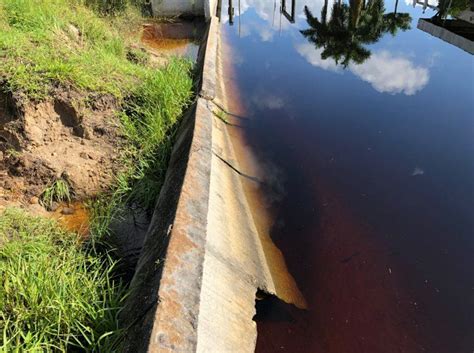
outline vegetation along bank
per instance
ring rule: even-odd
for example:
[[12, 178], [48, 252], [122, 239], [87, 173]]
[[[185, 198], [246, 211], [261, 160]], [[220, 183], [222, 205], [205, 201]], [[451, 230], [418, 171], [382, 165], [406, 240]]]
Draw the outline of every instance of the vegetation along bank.
[[[164, 178], [178, 120], [193, 98], [193, 64], [185, 59], [155, 60], [140, 43], [141, 28], [147, 8], [146, 4], [116, 0], [0, 0], [0, 213], [0, 350], [5, 352], [22, 351], [114, 351], [119, 348], [121, 335], [117, 319], [127, 286], [111, 240], [111, 226], [127, 208], [141, 209], [145, 213], [152, 208]], [[66, 229], [51, 217], [59, 210], [66, 215], [73, 212], [77, 202], [87, 215], [87, 229], [79, 235], [77, 229]]]

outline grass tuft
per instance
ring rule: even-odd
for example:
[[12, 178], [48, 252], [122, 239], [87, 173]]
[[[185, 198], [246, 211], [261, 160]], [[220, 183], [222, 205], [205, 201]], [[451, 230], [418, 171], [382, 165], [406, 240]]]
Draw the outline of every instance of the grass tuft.
[[222, 110], [218, 109], [220, 110], [217, 110], [213, 111], [214, 116], [215, 116], [223, 122], [227, 124], [229, 123], [229, 119], [227, 117], [227, 113]]
[[66, 180], [62, 179], [57, 179], [51, 183], [43, 192], [40, 197], [40, 201], [42, 205], [48, 209], [50, 209], [54, 202], [70, 202], [72, 195], [69, 184]]

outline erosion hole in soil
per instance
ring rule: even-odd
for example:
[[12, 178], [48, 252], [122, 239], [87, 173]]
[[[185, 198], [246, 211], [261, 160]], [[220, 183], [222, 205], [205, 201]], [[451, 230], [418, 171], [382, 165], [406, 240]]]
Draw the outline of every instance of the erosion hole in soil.
[[16, 111], [16, 107], [11, 93], [5, 92], [0, 91], [0, 127], [9, 122], [15, 120], [17, 116]]
[[63, 125], [73, 129], [73, 134], [79, 137], [84, 137], [84, 128], [81, 124], [81, 119], [75, 107], [71, 103], [61, 100], [55, 100], [54, 105], [54, 111], [58, 114]]
[[20, 146], [20, 142], [18, 138], [13, 134], [5, 130], [0, 130], [0, 151], [4, 152], [5, 151], [11, 149], [15, 149], [13, 150], [19, 151], [21, 150]]

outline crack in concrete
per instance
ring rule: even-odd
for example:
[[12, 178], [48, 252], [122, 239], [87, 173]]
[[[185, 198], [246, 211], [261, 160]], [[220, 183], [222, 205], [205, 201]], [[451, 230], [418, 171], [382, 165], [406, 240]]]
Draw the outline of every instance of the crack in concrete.
[[215, 156], [225, 164], [230, 167], [230, 168], [241, 176], [242, 176], [254, 182], [261, 184], [263, 183], [261, 180], [256, 177], [249, 175], [244, 173], [239, 170], [229, 162], [219, 155], [216, 152], [212, 151], [213, 155]]

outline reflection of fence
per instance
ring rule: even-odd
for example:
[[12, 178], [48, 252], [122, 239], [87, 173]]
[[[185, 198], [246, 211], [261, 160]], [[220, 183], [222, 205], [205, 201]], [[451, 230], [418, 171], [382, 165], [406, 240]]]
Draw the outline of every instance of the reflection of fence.
[[[229, 24], [232, 25], [233, 25], [234, 21], [233, 22], [234, 15], [234, 11], [233, 4], [232, 0], [228, 0], [228, 8]], [[239, 5], [240, 7], [240, 2]]]
[[[280, 9], [279, 7], [280, 16], [282, 15], [291, 23], [295, 23], [296, 0], [291, 0], [291, 5], [288, 10], [287, 4], [287, 0], [280, 0]], [[234, 0], [228, 0], [227, 3], [228, 4], [227, 9], [228, 21], [230, 25], [234, 24], [235, 11], [234, 8]], [[222, 6], [223, 0], [218, 0], [217, 7], [217, 17], [222, 21], [222, 13], [223, 11]], [[238, 4], [239, 24], [240, 26], [241, 5], [240, 0], [238, 0]], [[274, 5], [274, 12], [276, 8], [276, 4]]]
[[429, 3], [429, 0], [413, 0], [413, 7], [417, 6], [415, 5], [420, 5], [423, 9], [423, 13], [428, 8], [435, 10], [438, 10], [438, 7], [434, 5]]
[[281, 0], [281, 12], [287, 19], [290, 23], [295, 23], [295, 12], [296, 0], [291, 0], [291, 13], [292, 14], [288, 13], [286, 6], [286, 0]]

